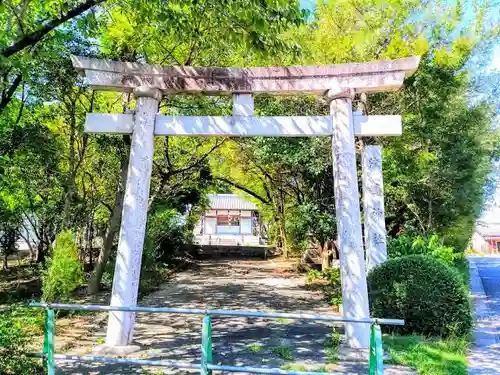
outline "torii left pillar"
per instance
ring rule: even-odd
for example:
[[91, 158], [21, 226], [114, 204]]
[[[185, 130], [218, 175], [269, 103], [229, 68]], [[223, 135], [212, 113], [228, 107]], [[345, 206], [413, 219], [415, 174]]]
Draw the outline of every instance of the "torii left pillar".
[[[134, 126], [131, 141], [131, 148], [119, 239], [112, 291], [111, 306], [136, 306], [140, 276], [142, 255], [145, 235], [148, 205], [154, 148], [154, 134], [155, 120], [162, 94], [159, 89], [141, 86], [133, 90], [136, 98], [136, 106], [134, 114]], [[125, 346], [131, 343], [132, 339], [136, 313], [115, 311], [110, 312], [107, 331], [106, 345], [114, 347]]]
[[[357, 176], [356, 157], [352, 105], [354, 91], [337, 88], [329, 91], [330, 107], [333, 122], [332, 151], [337, 229], [339, 246], [343, 307], [344, 316], [351, 318], [358, 319], [369, 317], [369, 308], [362, 236], [359, 196]], [[365, 349], [369, 348], [370, 340], [370, 329], [368, 324], [349, 322], [345, 324], [347, 346], [351, 348]]]

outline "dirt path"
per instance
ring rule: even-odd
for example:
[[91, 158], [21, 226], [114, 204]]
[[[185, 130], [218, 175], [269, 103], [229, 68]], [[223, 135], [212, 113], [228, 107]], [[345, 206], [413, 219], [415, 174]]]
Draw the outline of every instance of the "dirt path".
[[[323, 314], [333, 314], [332, 309], [324, 302], [321, 294], [308, 290], [303, 277], [286, 271], [291, 265], [280, 261], [215, 261], [202, 263], [198, 269], [180, 273], [170, 282], [165, 284], [156, 292], [142, 299], [140, 305], [198, 308], [244, 309], [266, 311], [301, 312]], [[291, 366], [318, 369], [326, 366], [330, 369], [367, 373], [365, 366], [352, 363], [329, 364], [328, 354], [325, 350], [325, 343], [329, 340], [332, 330], [331, 323], [285, 320], [269, 320], [257, 318], [213, 318], [213, 331], [214, 363], [272, 367]], [[198, 363], [201, 353], [201, 317], [172, 314], [150, 314], [138, 313], [134, 338], [142, 350], [130, 356], [156, 360], [171, 360]], [[61, 361], [58, 366], [64, 374], [140, 374], [164, 372], [149, 372], [139, 367], [98, 364], [79, 364]], [[97, 333], [69, 351], [74, 354], [91, 354], [92, 346], [103, 340], [106, 331], [102, 328]], [[186, 374], [186, 370], [161, 369], [167, 374]], [[106, 322], [101, 314], [96, 320]]]

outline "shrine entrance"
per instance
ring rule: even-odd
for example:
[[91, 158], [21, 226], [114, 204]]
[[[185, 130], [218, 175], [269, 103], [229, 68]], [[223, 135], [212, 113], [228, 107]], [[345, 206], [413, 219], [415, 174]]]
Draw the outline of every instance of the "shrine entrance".
[[[147, 215], [155, 136], [169, 135], [186, 136], [277, 136], [296, 137], [331, 136], [338, 238], [339, 245], [344, 316], [351, 318], [361, 319], [369, 317], [366, 269], [386, 260], [381, 151], [380, 146], [367, 146], [363, 151], [363, 194], [366, 259], [361, 228], [360, 204], [357, 178], [355, 136], [364, 137], [400, 135], [402, 131], [400, 116], [368, 116], [352, 110], [352, 102], [356, 94], [394, 90], [402, 86], [405, 77], [412, 74], [418, 67], [419, 57], [364, 63], [318, 66], [239, 68], [202, 68], [149, 65], [93, 59], [72, 56], [74, 68], [84, 71], [88, 83], [95, 89], [134, 93], [136, 100], [135, 114], [87, 114], [85, 132], [132, 134], [129, 165], [111, 300], [111, 306], [136, 306]], [[304, 94], [324, 95], [330, 102], [330, 116], [254, 117], [253, 95], [262, 93], [279, 95]], [[163, 96], [176, 94], [232, 95], [233, 101], [233, 116], [163, 116], [158, 114], [159, 103]], [[109, 316], [106, 344], [112, 346], [124, 346], [132, 342], [135, 313], [124, 311], [111, 311]], [[347, 346], [354, 348], [368, 348], [370, 344], [370, 325], [346, 322]]]

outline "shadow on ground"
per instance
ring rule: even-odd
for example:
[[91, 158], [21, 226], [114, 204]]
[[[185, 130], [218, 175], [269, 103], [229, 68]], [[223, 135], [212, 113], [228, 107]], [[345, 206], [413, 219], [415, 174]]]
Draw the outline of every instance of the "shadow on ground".
[[[191, 308], [230, 309], [244, 309], [258, 311], [275, 311], [301, 313], [328, 314], [334, 313], [324, 300], [322, 294], [306, 289], [303, 276], [276, 270], [285, 266], [272, 261], [247, 260], [243, 261], [206, 261], [197, 270], [181, 272], [174, 280], [161, 286], [160, 290], [142, 299], [141, 305]], [[292, 364], [301, 367], [318, 369], [327, 365], [330, 359], [325, 348], [329, 341], [334, 325], [326, 322], [298, 321], [287, 319], [270, 319], [234, 317], [214, 317], [213, 322], [214, 363], [269, 367], [279, 367]], [[201, 354], [201, 316], [172, 314], [138, 313], [134, 339], [142, 349], [130, 356], [144, 359], [199, 363]], [[59, 365], [65, 374], [136, 374], [147, 373], [139, 367], [105, 364], [78, 364], [60, 361]], [[73, 349], [72, 354], [90, 354], [93, 346], [105, 336], [103, 328], [82, 345]], [[366, 366], [355, 363], [344, 363], [335, 365], [335, 370], [360, 373], [366, 373]], [[185, 370], [161, 369], [167, 374], [190, 373]]]

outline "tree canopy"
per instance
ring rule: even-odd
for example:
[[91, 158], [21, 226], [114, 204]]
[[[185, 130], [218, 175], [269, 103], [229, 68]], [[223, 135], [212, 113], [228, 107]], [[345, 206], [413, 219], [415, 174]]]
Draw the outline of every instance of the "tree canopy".
[[[402, 137], [358, 140], [359, 147], [376, 142], [383, 145], [387, 224], [391, 237], [404, 232], [423, 234], [437, 233], [460, 252], [467, 242], [484, 201], [492, 160], [498, 156], [498, 135], [492, 123], [495, 113], [491, 95], [470, 96], [480, 89], [482, 81], [471, 73], [477, 52], [495, 44], [499, 28], [492, 27], [487, 16], [490, 3], [472, 6], [464, 2], [438, 4], [418, 1], [345, 0], [320, 2], [313, 11], [301, 9], [299, 1], [269, 0], [181, 1], [156, 2], [137, 0], [35, 0], [31, 1], [1, 0], [0, 7], [0, 252], [8, 254], [13, 236], [25, 238], [39, 262], [43, 262], [59, 232], [68, 229], [75, 233], [82, 259], [96, 265], [89, 289], [96, 292], [107, 261], [112, 257], [120, 221], [128, 162], [129, 136], [83, 134], [83, 126], [86, 112], [131, 113], [135, 105], [132, 95], [91, 91], [71, 67], [70, 54], [169, 65], [224, 66], [258, 66], [341, 63], [422, 55], [421, 66], [399, 92], [369, 95], [366, 103], [360, 103], [368, 114], [402, 114], [404, 130]], [[199, 212], [204, 209], [206, 192], [238, 192], [257, 202], [269, 227], [270, 240], [285, 254], [301, 253], [311, 241], [321, 246], [334, 242], [336, 235], [330, 139], [164, 137], [156, 139], [150, 210], [151, 223], [177, 220], [180, 214], [189, 216], [182, 230], [190, 232]], [[325, 100], [315, 97], [270, 97], [265, 95], [256, 97], [256, 115], [317, 115], [327, 113]], [[162, 99], [160, 110], [164, 114], [214, 115], [231, 114], [230, 98], [178, 95]], [[91, 245], [96, 237], [103, 239], [97, 260], [92, 258]], [[188, 242], [190, 236], [173, 236]], [[158, 233], [157, 224], [147, 233]], [[177, 223], [164, 227], [179, 230]]]

